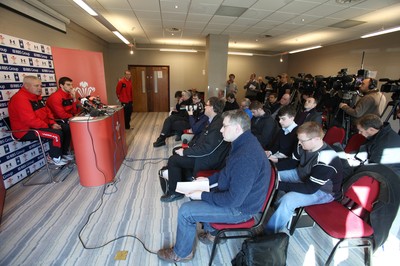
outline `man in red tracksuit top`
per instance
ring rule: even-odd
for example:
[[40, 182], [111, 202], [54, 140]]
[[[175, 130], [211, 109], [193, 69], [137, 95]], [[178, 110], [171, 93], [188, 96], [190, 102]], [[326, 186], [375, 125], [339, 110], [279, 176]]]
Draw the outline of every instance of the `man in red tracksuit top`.
[[73, 97], [73, 92], [74, 94], [73, 88], [72, 79], [68, 77], [61, 77], [59, 80], [59, 89], [54, 93], [50, 95], [46, 102], [46, 106], [50, 108], [56, 119], [62, 119], [64, 123], [68, 123], [68, 119], [74, 116], [79, 113], [79, 109], [77, 107], [77, 101]]
[[121, 103], [124, 108], [125, 129], [130, 129], [130, 124], [131, 116], [133, 109], [132, 89], [131, 72], [127, 69], [124, 74], [124, 77], [120, 79], [116, 87], [116, 92], [118, 99]]
[[[12, 130], [18, 130], [37, 129], [42, 138], [50, 139], [50, 146], [49, 155], [51, 158], [51, 162], [57, 165], [64, 165], [68, 162], [60, 156], [67, 153], [69, 144], [68, 140], [64, 139], [64, 133], [60, 125], [55, 122], [54, 117], [51, 111], [44, 103], [41, 96], [42, 92], [41, 81], [35, 76], [24, 76], [23, 85], [19, 91], [10, 99], [8, 107], [10, 121]], [[37, 137], [33, 131], [14, 132], [14, 136], [22, 140], [37, 140]]]

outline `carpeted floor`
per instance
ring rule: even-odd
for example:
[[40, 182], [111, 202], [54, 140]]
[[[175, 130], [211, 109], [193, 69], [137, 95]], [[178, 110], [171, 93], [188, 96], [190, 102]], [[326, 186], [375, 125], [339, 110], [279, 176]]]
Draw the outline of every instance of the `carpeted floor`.
[[[100, 187], [88, 188], [80, 185], [78, 173], [76, 169], [62, 182], [47, 185], [26, 187], [19, 183], [8, 190], [0, 230], [0, 265], [168, 265], [158, 260], [156, 255], [152, 253], [163, 247], [172, 246], [175, 240], [177, 213], [179, 207], [186, 199], [172, 203], [160, 203], [161, 192], [157, 172], [164, 165], [173, 147], [178, 143], [172, 138], [167, 139], [167, 147], [152, 148], [152, 143], [157, 138], [167, 113], [133, 113], [131, 124], [135, 129], [127, 131], [128, 154], [113, 183]], [[331, 249], [336, 241], [328, 237], [315, 225], [314, 227], [297, 229], [294, 235], [290, 238], [287, 265], [323, 265]], [[374, 265], [398, 265], [397, 258], [400, 253], [400, 219], [398, 215], [388, 240], [374, 255], [373, 260]], [[214, 265], [228, 265], [240, 248], [242, 240], [230, 240], [219, 246]], [[339, 251], [334, 261], [334, 265], [363, 265], [361, 252], [344, 249]], [[185, 265], [207, 265], [211, 248], [196, 242], [194, 259]]]

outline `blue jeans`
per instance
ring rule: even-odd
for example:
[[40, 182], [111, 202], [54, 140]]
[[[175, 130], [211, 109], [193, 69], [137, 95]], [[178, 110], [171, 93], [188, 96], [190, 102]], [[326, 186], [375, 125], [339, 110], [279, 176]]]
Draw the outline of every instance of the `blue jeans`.
[[[306, 194], [295, 192], [289, 192], [283, 195], [278, 201], [278, 207], [269, 220], [264, 229], [268, 233], [276, 233], [283, 230], [291, 218], [295, 209], [299, 207], [303, 207], [311, 205], [327, 203], [333, 201], [334, 197], [330, 194], [319, 190], [312, 194]], [[291, 170], [279, 171], [279, 175], [282, 182], [300, 183], [301, 181], [295, 169]]]
[[174, 247], [174, 251], [178, 256], [182, 258], [187, 256], [191, 253], [196, 236], [196, 222], [203, 222], [205, 232], [211, 232], [215, 230], [208, 224], [212, 222], [225, 223], [239, 223], [244, 222], [250, 219], [253, 216], [249, 214], [244, 214], [234, 208], [222, 207], [212, 205], [204, 201], [199, 201], [192, 201], [183, 203], [178, 212], [178, 221], [176, 243]]

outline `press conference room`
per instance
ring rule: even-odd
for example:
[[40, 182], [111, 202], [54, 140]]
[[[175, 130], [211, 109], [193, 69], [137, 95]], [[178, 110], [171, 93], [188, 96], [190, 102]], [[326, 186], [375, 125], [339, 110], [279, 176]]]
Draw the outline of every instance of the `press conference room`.
[[[153, 146], [165, 128], [165, 122], [177, 108], [177, 92], [197, 92], [206, 109], [212, 96], [226, 101], [229, 92], [226, 88], [231, 73], [238, 90], [234, 94], [239, 106], [248, 95], [245, 85], [253, 73], [268, 88], [258, 100], [266, 105], [270, 93], [274, 91], [282, 74], [287, 73], [291, 85], [291, 104], [302, 109], [304, 90], [321, 82], [328, 103], [321, 111], [323, 119], [322, 127], [325, 133], [343, 110], [328, 104], [336, 101], [349, 103], [346, 95], [358, 100], [364, 96], [356, 91], [363, 79], [372, 78], [377, 82], [373, 88], [386, 98], [380, 120], [399, 133], [400, 59], [400, 1], [396, 0], [174, 0], [0, 0], [0, 114], [0, 157], [2, 181], [0, 185], [0, 265], [170, 265], [157, 254], [160, 249], [173, 247], [178, 238], [177, 231], [180, 206], [195, 199], [185, 196], [172, 202], [159, 201], [165, 192], [160, 185], [161, 177], [160, 170], [168, 164], [175, 149], [181, 148], [184, 135], [173, 133], [165, 138], [165, 144], [160, 147]], [[276, 250], [264, 251], [261, 265], [395, 265], [400, 249], [399, 190], [386, 197], [381, 186], [377, 198], [393, 213], [390, 221], [382, 220], [376, 228], [369, 215], [359, 219], [373, 231], [368, 236], [352, 237], [349, 229], [342, 237], [333, 236], [307, 208], [297, 208], [284, 231], [288, 237], [284, 264], [271, 264]], [[71, 147], [75, 160], [61, 167], [47, 164], [49, 142], [23, 141], [14, 138], [8, 123], [8, 104], [11, 98], [22, 87], [24, 78], [31, 75], [40, 77], [44, 101], [60, 88], [58, 82], [61, 77], [70, 77], [81, 112], [69, 121], [72, 137]], [[199, 239], [194, 240], [193, 255], [187, 265], [245, 265], [232, 261], [252, 238], [261, 239], [253, 229], [250, 234], [239, 238], [221, 239], [207, 246]], [[117, 85], [128, 73], [131, 84], [132, 114], [127, 119], [125, 104], [116, 91]], [[354, 132], [353, 120], [346, 120], [345, 115], [336, 125], [345, 129], [340, 145], [344, 150]], [[363, 174], [382, 180], [386, 172], [372, 170]], [[266, 209], [266, 221], [276, 206], [273, 199]], [[348, 239], [333, 253], [329, 256], [341, 238]], [[171, 261], [179, 266], [184, 262], [179, 256]], [[388, 175], [396, 181], [400, 178], [389, 169]], [[261, 228], [255, 219], [249, 228]], [[368, 211], [374, 213], [375, 200]], [[197, 233], [202, 231], [202, 225], [197, 223]], [[236, 232], [226, 232], [227, 237]]]

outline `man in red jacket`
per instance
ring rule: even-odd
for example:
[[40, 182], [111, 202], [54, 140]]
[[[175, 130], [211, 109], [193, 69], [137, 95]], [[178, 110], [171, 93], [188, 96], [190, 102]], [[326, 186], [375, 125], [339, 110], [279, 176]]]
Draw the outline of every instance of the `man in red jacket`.
[[79, 113], [79, 109], [77, 107], [77, 102], [73, 94], [74, 93], [72, 79], [68, 77], [61, 77], [59, 80], [59, 89], [54, 93], [50, 95], [46, 102], [47, 107], [49, 107], [53, 114], [56, 119], [62, 119], [66, 124], [68, 121], [68, 119], [74, 116]]
[[[8, 107], [10, 121], [12, 130], [18, 130], [37, 129], [42, 138], [50, 139], [49, 143], [50, 145], [49, 156], [52, 158], [50, 162], [60, 166], [60, 165], [64, 165], [68, 162], [62, 158], [62, 154], [67, 155], [70, 140], [65, 139], [65, 133], [60, 126], [55, 122], [54, 117], [50, 109], [45, 104], [41, 96], [42, 92], [41, 81], [35, 76], [24, 76], [23, 85], [19, 91], [10, 99]], [[13, 133], [14, 136], [22, 140], [36, 140], [37, 137], [33, 131], [23, 131]]]
[[118, 99], [121, 103], [124, 108], [125, 128], [126, 129], [130, 129], [130, 125], [131, 115], [133, 110], [132, 89], [131, 72], [128, 70], [126, 70], [123, 78], [120, 79], [116, 87], [116, 92]]

